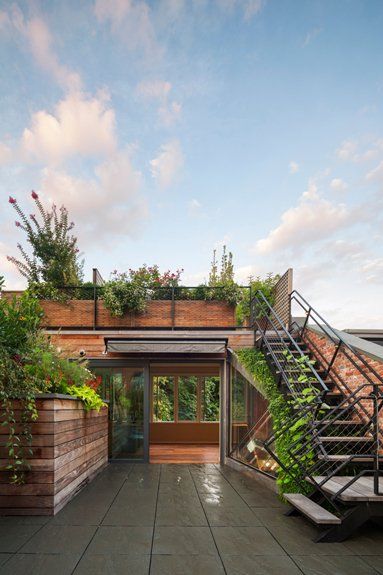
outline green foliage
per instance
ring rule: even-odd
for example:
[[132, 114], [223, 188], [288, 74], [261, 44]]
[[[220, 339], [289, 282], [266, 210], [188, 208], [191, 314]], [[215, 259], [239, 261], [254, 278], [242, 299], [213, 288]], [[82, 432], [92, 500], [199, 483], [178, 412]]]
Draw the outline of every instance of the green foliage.
[[[275, 450], [281, 465], [278, 471], [277, 482], [280, 494], [299, 491], [309, 493], [311, 488], [305, 481], [305, 474], [291, 455], [290, 450], [293, 445], [298, 448], [300, 443], [307, 442], [313, 420], [317, 411], [317, 397], [309, 385], [309, 378], [300, 382], [309, 386], [302, 389], [299, 396], [294, 399], [288, 399], [281, 393], [267, 364], [264, 354], [259, 350], [251, 348], [236, 351], [238, 358], [259, 385], [259, 390], [269, 403], [268, 408], [272, 417], [275, 436]], [[305, 467], [309, 466], [315, 456], [314, 449], [309, 446], [305, 454]], [[307, 359], [302, 362], [303, 371], [307, 363]]]
[[95, 410], [99, 411], [105, 404], [94, 389], [86, 385], [72, 385], [67, 387], [66, 392], [70, 395], [79, 398], [83, 403], [85, 411]]
[[224, 301], [233, 306], [238, 304], [243, 297], [241, 288], [237, 284], [234, 279], [234, 274], [233, 257], [232, 253], [226, 251], [226, 246], [223, 246], [220, 268], [218, 265], [215, 249], [213, 253], [213, 258], [209, 275], [208, 286], [209, 289], [205, 289], [205, 300], [213, 300]]
[[[6, 448], [8, 452], [8, 462], [4, 469], [10, 472], [10, 482], [18, 484], [23, 483], [26, 471], [29, 469], [28, 458], [32, 453], [31, 448], [32, 440], [31, 425], [38, 417], [35, 400], [37, 395], [48, 392], [69, 393], [83, 400], [85, 407], [99, 409], [101, 400], [89, 386], [94, 376], [87, 370], [85, 365], [79, 362], [69, 362], [66, 357], [52, 346], [40, 329], [40, 323], [42, 315], [37, 299], [26, 290], [20, 297], [9, 299], [4, 296], [0, 297], [0, 418], [1, 426], [5, 427], [8, 433]], [[17, 418], [14, 409], [14, 400], [18, 400], [20, 414]], [[0, 276], [0, 288], [4, 284]]]
[[74, 226], [74, 222], [69, 222], [67, 209], [63, 206], [58, 210], [54, 204], [51, 210], [44, 208], [37, 194], [32, 192], [32, 196], [39, 213], [38, 218], [34, 213], [27, 217], [14, 198], [10, 197], [9, 201], [16, 211], [21, 221], [16, 221], [16, 226], [25, 232], [27, 241], [32, 251], [32, 256], [27, 251], [19, 242], [17, 246], [21, 255], [21, 260], [14, 257], [7, 258], [14, 263], [20, 273], [28, 280], [28, 284], [36, 289], [36, 284], [40, 284], [40, 289], [43, 290], [46, 283], [46, 296], [56, 300], [58, 288], [74, 285], [81, 283], [83, 273], [82, 268], [84, 263], [79, 261], [79, 251], [77, 247], [77, 238], [70, 234]]
[[243, 325], [249, 317], [250, 309], [250, 293], [254, 296], [257, 291], [261, 291], [271, 306], [274, 306], [274, 288], [280, 278], [280, 274], [274, 274], [269, 272], [264, 279], [259, 276], [255, 278], [249, 276], [249, 285], [252, 290], [243, 290], [242, 297], [236, 309], [236, 316], [238, 325]]
[[141, 313], [145, 311], [148, 299], [169, 299], [173, 287], [177, 286], [182, 270], [178, 270], [172, 274], [169, 270], [161, 274], [157, 265], [149, 267], [145, 264], [137, 270], [130, 269], [128, 272], [121, 273], [114, 271], [112, 275], [111, 280], [104, 285], [102, 290], [105, 307], [110, 311], [112, 316], [117, 317], [122, 317], [126, 312]]

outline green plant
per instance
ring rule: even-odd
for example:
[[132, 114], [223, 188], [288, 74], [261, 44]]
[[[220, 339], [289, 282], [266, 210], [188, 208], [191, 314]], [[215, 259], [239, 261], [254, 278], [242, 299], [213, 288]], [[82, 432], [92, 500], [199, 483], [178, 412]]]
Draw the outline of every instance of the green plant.
[[237, 325], [243, 325], [249, 317], [250, 313], [250, 293], [252, 297], [260, 290], [270, 305], [274, 306], [274, 288], [280, 278], [280, 274], [274, 274], [269, 272], [264, 279], [258, 276], [254, 279], [251, 275], [249, 278], [249, 282], [250, 290], [248, 289], [243, 290], [241, 299], [237, 306], [236, 311]]
[[205, 291], [205, 299], [212, 300], [224, 301], [231, 305], [235, 306], [241, 301], [242, 295], [242, 290], [235, 281], [234, 277], [233, 254], [226, 251], [226, 247], [224, 244], [221, 259], [221, 264], [219, 268], [216, 256], [216, 250], [213, 251], [213, 255], [207, 288]]
[[77, 397], [82, 400], [84, 407], [86, 411], [95, 410], [99, 411], [105, 404], [95, 390], [87, 385], [78, 386], [76, 385], [67, 386], [66, 392], [71, 395]]
[[121, 317], [127, 312], [142, 313], [146, 310], [147, 301], [154, 298], [159, 299], [169, 299], [171, 296], [172, 288], [177, 286], [182, 270], [178, 270], [173, 273], [167, 271], [161, 274], [157, 265], [149, 267], [144, 265], [137, 270], [130, 269], [128, 272], [120, 273], [116, 271], [113, 272], [110, 281], [106, 282], [102, 289], [104, 304], [114, 317]]
[[32, 251], [32, 255], [28, 254], [25, 248], [20, 244], [16, 244], [23, 259], [18, 259], [12, 256], [7, 259], [14, 263], [20, 273], [27, 279], [30, 286], [37, 284], [46, 284], [47, 294], [57, 295], [55, 291], [63, 287], [81, 284], [83, 263], [79, 261], [79, 251], [77, 247], [77, 238], [69, 234], [74, 226], [74, 222], [68, 222], [68, 210], [63, 205], [58, 211], [54, 204], [50, 211], [44, 208], [37, 194], [33, 191], [31, 195], [36, 204], [39, 214], [39, 219], [35, 214], [31, 214], [29, 218], [22, 211], [15, 198], [10, 197], [9, 202], [15, 209], [21, 221], [16, 221], [16, 226], [25, 232], [28, 243]]
[[300, 382], [302, 386], [298, 395], [289, 399], [282, 394], [267, 364], [264, 354], [259, 350], [251, 348], [236, 351], [239, 359], [258, 384], [259, 391], [268, 401], [268, 408], [273, 420], [273, 427], [275, 434], [275, 450], [281, 465], [278, 470], [277, 482], [281, 496], [288, 492], [302, 491], [310, 492], [311, 488], [309, 484], [305, 482], [305, 476], [304, 469], [298, 465], [291, 453], [291, 449], [293, 445], [298, 449], [300, 444], [307, 446], [304, 463], [306, 468], [310, 466], [315, 456], [314, 447], [308, 443], [314, 418], [320, 416], [323, 406], [319, 410], [317, 396], [310, 385], [309, 369], [307, 364], [309, 360], [306, 356], [300, 363], [302, 371]]

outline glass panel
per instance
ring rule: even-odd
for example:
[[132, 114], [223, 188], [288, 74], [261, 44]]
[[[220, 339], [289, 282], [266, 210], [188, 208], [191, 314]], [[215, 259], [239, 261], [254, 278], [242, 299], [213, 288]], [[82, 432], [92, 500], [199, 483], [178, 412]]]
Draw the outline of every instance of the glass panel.
[[198, 378], [195, 376], [179, 376], [178, 381], [178, 421], [197, 421], [197, 390]]
[[268, 402], [254, 386], [236, 370], [232, 368], [231, 376], [231, 456], [247, 464], [272, 475], [276, 475], [277, 465], [275, 461], [263, 447], [263, 442], [272, 437], [272, 420], [268, 410]]
[[110, 457], [122, 459], [144, 459], [144, 368], [139, 367], [107, 368], [94, 368], [93, 370], [100, 384], [99, 391], [103, 398], [109, 400], [110, 440]]
[[215, 376], [202, 377], [201, 386], [201, 421], [212, 422], [219, 422], [219, 398], [220, 378]]
[[153, 422], [174, 422], [174, 377], [170, 376], [155, 376], [153, 379]]

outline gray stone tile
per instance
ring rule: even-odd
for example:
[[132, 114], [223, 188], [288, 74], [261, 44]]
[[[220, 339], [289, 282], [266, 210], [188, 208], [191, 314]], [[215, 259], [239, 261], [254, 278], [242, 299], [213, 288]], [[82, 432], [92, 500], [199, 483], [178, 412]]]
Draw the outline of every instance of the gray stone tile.
[[263, 489], [265, 490], [243, 491], [240, 494], [243, 499], [249, 506], [254, 507], [267, 508], [274, 507], [284, 509], [286, 505], [280, 501], [277, 495], [270, 491], [271, 490]]
[[372, 524], [367, 524], [362, 527], [351, 537], [344, 542], [344, 544], [350, 551], [352, 553], [359, 555], [376, 555], [383, 554], [383, 530], [376, 525]]
[[154, 524], [155, 514], [155, 501], [150, 501], [146, 502], [140, 501], [136, 502], [133, 500], [129, 502], [117, 501], [112, 505], [102, 521], [102, 525], [113, 525], [120, 526], [124, 525], [129, 526], [151, 526]]
[[49, 574], [60, 575], [71, 575], [80, 557], [78, 554], [23, 554], [20, 553], [15, 555], [1, 568], [1, 575], [45, 575]]
[[223, 555], [223, 561], [227, 575], [301, 575], [302, 573], [292, 560], [288, 556], [284, 555], [275, 556], [249, 555], [236, 556], [232, 555]]
[[310, 556], [293, 556], [293, 559], [297, 564], [305, 575], [376, 575], [375, 569], [360, 558], [355, 556], [333, 556], [314, 555]]
[[319, 531], [301, 517], [289, 517], [290, 521], [286, 523], [269, 525], [268, 529], [279, 543], [289, 555], [342, 555], [342, 556], [354, 554], [344, 543], [317, 543], [313, 540], [318, 536]]
[[234, 492], [232, 493], [227, 492], [223, 494], [219, 492], [217, 493], [200, 493], [199, 496], [203, 506], [207, 504], [212, 504], [228, 506], [248, 507], [247, 505], [239, 495]]
[[107, 555], [116, 554], [139, 555], [146, 555], [150, 553], [153, 529], [152, 527], [132, 526], [101, 526], [98, 530], [87, 550], [87, 554], [100, 554]]
[[110, 503], [100, 504], [95, 497], [94, 504], [77, 502], [70, 503], [66, 506], [50, 520], [49, 524], [67, 526], [71, 525], [78, 526], [84, 525], [93, 526], [98, 526], [110, 507]]
[[212, 527], [212, 532], [220, 554], [222, 557], [226, 555], [242, 555], [246, 556], [255, 555], [285, 555], [284, 549], [279, 545], [265, 527], [240, 527]]
[[[375, 569], [378, 574], [383, 575], [383, 554], [381, 555], [375, 555], [363, 556], [361, 557], [367, 564]], [[383, 548], [381, 552], [383, 553]]]
[[183, 555], [153, 555], [151, 566], [150, 575], [220, 575], [224, 575], [225, 572], [223, 568], [222, 563], [218, 555], [195, 555], [191, 556]]
[[95, 555], [85, 554], [79, 563], [73, 575], [149, 575], [150, 555], [133, 556], [129, 555]]
[[210, 503], [205, 503], [204, 508], [208, 521], [211, 526], [258, 526], [262, 525], [261, 521], [256, 516], [248, 506], [233, 506]]
[[178, 555], [217, 555], [217, 550], [209, 528], [208, 527], [156, 526], [154, 535], [153, 550], [153, 554]]
[[43, 525], [47, 523], [51, 518], [50, 516], [0, 516], [0, 525]]
[[37, 553], [46, 554], [55, 553], [62, 554], [60, 553], [78, 554], [83, 552], [96, 531], [96, 527], [88, 526], [75, 526], [47, 524], [43, 527], [19, 550], [23, 553]]
[[13, 555], [12, 554], [4, 553], [0, 553], [0, 566], [5, 564]]
[[187, 502], [171, 502], [171, 504], [162, 501], [157, 504], [156, 525], [161, 526], [207, 526], [207, 520], [203, 508], [199, 501], [196, 501], [191, 504]]
[[11, 553], [15, 552], [31, 538], [41, 527], [40, 525], [0, 525], [0, 553]]
[[288, 509], [288, 506], [280, 508], [278, 507], [263, 508], [259, 507], [251, 507], [252, 511], [261, 522], [263, 524], [267, 526], [274, 524], [284, 524], [288, 525], [289, 522], [291, 522], [291, 517], [287, 517], [285, 514]]

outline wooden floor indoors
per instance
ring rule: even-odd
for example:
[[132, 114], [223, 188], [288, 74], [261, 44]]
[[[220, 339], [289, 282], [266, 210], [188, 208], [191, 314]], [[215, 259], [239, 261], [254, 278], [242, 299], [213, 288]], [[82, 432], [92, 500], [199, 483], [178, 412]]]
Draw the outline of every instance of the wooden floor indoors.
[[219, 463], [219, 446], [215, 444], [213, 445], [189, 444], [152, 444], [150, 447], [150, 463]]

